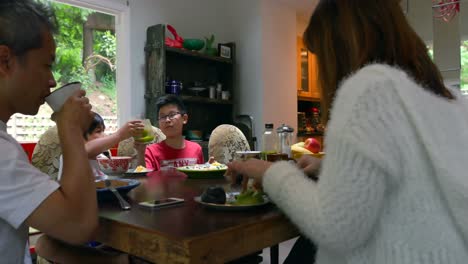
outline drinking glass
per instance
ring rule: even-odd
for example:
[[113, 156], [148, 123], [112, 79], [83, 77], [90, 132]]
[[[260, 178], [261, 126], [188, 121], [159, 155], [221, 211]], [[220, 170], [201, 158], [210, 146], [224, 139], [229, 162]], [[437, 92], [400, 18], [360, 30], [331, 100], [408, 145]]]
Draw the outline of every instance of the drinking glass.
[[143, 131], [141, 137], [134, 137], [135, 141], [142, 143], [149, 143], [147, 144], [154, 142], [155, 136], [152, 127], [151, 121], [149, 119], [145, 119], [141, 121], [144, 125]]

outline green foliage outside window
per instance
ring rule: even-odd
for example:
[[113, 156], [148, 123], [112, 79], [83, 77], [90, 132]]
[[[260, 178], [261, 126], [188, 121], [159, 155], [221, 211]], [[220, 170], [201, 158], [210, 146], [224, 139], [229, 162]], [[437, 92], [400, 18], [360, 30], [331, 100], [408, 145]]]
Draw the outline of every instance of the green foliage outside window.
[[[73, 81], [78, 81], [82, 83], [84, 89], [100, 90], [104, 83], [105, 93], [113, 99], [115, 99], [115, 68], [112, 69], [104, 63], [97, 64], [94, 72], [95, 78], [89, 76], [83, 64], [83, 25], [87, 20], [89, 15], [95, 13], [95, 11], [46, 0], [36, 0], [50, 5], [54, 10], [59, 26], [58, 34], [55, 37], [57, 46], [56, 53], [56, 61], [54, 67], [54, 76], [58, 83], [58, 87], [65, 83]], [[93, 50], [95, 54], [102, 56], [107, 59], [115, 66], [116, 50], [116, 40], [115, 35], [109, 31], [95, 31], [93, 32], [94, 42]], [[92, 82], [95, 79], [96, 83]]]
[[461, 48], [460, 53], [461, 51], [461, 75], [460, 86], [462, 90], [468, 90], [468, 40], [462, 42]]

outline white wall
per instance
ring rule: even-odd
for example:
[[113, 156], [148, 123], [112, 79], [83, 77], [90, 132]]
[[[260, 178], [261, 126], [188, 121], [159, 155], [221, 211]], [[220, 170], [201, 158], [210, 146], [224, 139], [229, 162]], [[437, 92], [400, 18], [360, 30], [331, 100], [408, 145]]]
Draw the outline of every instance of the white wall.
[[262, 0], [261, 10], [262, 24], [262, 78], [264, 82], [263, 91], [264, 104], [263, 105], [263, 123], [273, 123], [276, 128], [283, 123], [290, 125], [297, 131], [297, 92], [296, 85], [297, 81], [296, 68], [296, 11], [276, 1]]
[[306, 29], [310, 18], [307, 18], [303, 16], [299, 16], [299, 14], [296, 18], [296, 32], [297, 36], [301, 36], [302, 37]]
[[262, 34], [261, 29], [262, 19], [260, 15], [260, 1], [238, 0], [236, 1], [226, 1], [225, 3], [229, 11], [225, 13], [228, 21], [230, 33], [233, 41], [236, 42], [236, 56], [235, 79], [236, 85], [235, 106], [234, 110], [236, 114], [246, 114], [251, 115], [254, 119], [254, 128], [257, 138], [259, 138], [263, 129], [263, 119], [264, 111], [263, 106], [264, 102], [263, 93], [264, 82], [261, 70], [265, 62], [262, 58]]
[[[407, 19], [418, 34], [426, 43], [432, 43], [433, 37], [432, 9], [432, 2], [425, 0], [405, 0], [408, 1], [408, 8]], [[403, 2], [403, 4], [407, 2]]]
[[409, 9], [407, 15], [408, 20], [420, 37], [428, 44], [433, 44], [434, 56], [434, 60], [436, 64], [441, 72], [444, 79], [449, 82], [459, 82], [460, 74], [460, 36], [468, 35], [468, 27], [463, 26], [467, 24], [462, 22], [468, 18], [468, 8], [466, 4], [461, 3], [461, 11], [452, 21], [446, 22], [433, 18], [432, 2], [425, 0], [407, 0], [409, 4]]

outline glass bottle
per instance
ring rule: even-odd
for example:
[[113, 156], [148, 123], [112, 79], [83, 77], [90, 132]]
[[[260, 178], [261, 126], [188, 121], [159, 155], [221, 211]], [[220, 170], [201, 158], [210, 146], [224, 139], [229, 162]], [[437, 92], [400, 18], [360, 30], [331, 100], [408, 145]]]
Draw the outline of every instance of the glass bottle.
[[266, 123], [268, 124], [265, 124], [265, 129], [262, 135], [262, 144], [261, 153], [262, 159], [267, 160], [267, 155], [269, 154], [273, 154], [278, 153], [278, 139], [276, 133], [273, 129], [274, 125], [270, 123]]

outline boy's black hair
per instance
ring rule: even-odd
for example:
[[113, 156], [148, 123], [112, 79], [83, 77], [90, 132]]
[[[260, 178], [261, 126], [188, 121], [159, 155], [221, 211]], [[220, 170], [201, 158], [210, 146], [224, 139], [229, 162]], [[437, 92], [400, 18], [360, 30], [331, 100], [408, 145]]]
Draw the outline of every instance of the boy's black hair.
[[105, 124], [103, 118], [98, 113], [94, 113], [94, 117], [89, 128], [88, 129], [85, 134], [85, 138], [88, 139], [88, 135], [90, 135], [96, 128], [101, 127], [105, 130]]
[[156, 104], [157, 109], [157, 113], [159, 113], [159, 110], [163, 107], [167, 105], [173, 105], [177, 106], [178, 109], [182, 115], [185, 114], [186, 114], [186, 108], [183, 102], [180, 97], [177, 96], [172, 94], [167, 94], [169, 95], [165, 95], [158, 98]]

